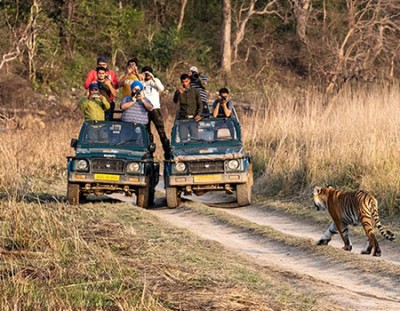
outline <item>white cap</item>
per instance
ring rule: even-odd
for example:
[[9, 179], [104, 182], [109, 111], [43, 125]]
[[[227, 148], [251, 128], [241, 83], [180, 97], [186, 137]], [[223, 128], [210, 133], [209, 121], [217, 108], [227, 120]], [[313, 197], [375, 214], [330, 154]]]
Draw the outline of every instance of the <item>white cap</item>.
[[195, 66], [191, 66], [189, 69], [189, 71], [196, 72], [198, 72], [198, 68]]

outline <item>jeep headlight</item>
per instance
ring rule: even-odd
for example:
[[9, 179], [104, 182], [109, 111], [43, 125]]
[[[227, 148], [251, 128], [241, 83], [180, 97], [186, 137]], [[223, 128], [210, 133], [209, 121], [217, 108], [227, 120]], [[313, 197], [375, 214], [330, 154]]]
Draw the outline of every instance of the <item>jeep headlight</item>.
[[83, 159], [75, 159], [73, 163], [73, 170], [76, 171], [85, 171], [85, 172], [89, 171], [89, 162], [87, 160]]
[[186, 169], [186, 164], [183, 162], [179, 162], [175, 164], [175, 168], [178, 173], [181, 173], [185, 171]]
[[227, 165], [226, 165], [228, 170], [233, 171], [235, 171], [239, 169], [240, 165], [240, 164], [239, 160], [233, 159], [235, 160], [231, 160], [227, 161]]
[[132, 162], [128, 164], [126, 170], [127, 173], [136, 173], [140, 172], [141, 167], [140, 163], [136, 162]]

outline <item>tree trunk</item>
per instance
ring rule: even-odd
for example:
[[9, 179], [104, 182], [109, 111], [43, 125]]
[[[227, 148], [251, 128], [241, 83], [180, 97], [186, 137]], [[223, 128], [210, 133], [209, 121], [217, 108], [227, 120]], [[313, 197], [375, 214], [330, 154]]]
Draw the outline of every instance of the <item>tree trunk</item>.
[[309, 12], [311, 4], [311, 0], [294, 0], [293, 2], [294, 8], [294, 12], [296, 20], [296, 29], [297, 35], [302, 42], [306, 44], [307, 44], [307, 36], [306, 31], [308, 19]]
[[221, 65], [223, 73], [227, 79], [231, 74], [231, 67], [232, 63], [231, 54], [231, 23], [232, 19], [231, 14], [231, 0], [223, 0], [223, 14], [222, 18], [223, 22], [223, 27], [222, 31], [223, 35], [222, 42], [222, 46]]
[[179, 22], [177, 28], [177, 30], [179, 33], [183, 25], [183, 22], [185, 14], [185, 9], [187, 2], [187, 0], [181, 0], [182, 2], [181, 10], [180, 15]]

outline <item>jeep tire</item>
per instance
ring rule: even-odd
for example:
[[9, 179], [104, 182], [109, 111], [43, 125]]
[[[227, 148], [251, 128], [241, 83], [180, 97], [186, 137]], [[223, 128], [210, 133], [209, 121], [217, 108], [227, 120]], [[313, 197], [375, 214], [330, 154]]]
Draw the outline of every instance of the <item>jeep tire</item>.
[[[137, 201], [137, 205], [140, 207], [144, 208], [148, 208], [150, 201], [150, 185], [145, 186], [147, 187], [140, 187], [138, 190]], [[154, 197], [153, 198], [154, 200]]]
[[249, 180], [248, 182], [247, 182], [243, 184], [239, 184], [236, 186], [236, 190], [237, 202], [239, 206], [246, 206], [251, 204], [251, 184]]
[[176, 187], [167, 187], [166, 190], [166, 194], [167, 206], [170, 208], [175, 208], [179, 206], [180, 202], [180, 195]]
[[74, 205], [78, 205], [80, 201], [80, 191], [79, 184], [71, 183], [68, 182], [67, 191], [67, 199], [69, 204]]

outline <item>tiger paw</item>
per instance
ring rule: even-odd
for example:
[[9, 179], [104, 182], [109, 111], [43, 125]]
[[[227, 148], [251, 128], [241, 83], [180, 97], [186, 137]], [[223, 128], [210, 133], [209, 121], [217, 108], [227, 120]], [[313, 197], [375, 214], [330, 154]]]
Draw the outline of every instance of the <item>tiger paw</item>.
[[351, 251], [352, 249], [352, 245], [346, 245], [342, 248], [346, 251]]
[[321, 240], [317, 241], [317, 245], [328, 245], [328, 244], [330, 241], [330, 239], [319, 239]]

